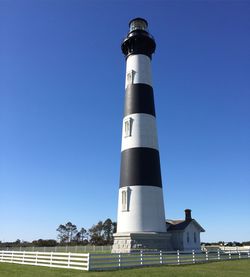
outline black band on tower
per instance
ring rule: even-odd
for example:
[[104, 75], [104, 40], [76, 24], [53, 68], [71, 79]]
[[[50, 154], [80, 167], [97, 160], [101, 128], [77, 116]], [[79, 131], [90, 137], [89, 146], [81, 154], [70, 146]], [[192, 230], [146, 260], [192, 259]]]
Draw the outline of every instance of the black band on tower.
[[135, 185], [144, 186], [151, 186], [162, 187], [160, 164], [159, 152], [157, 150], [150, 148], [144, 148], [131, 148], [123, 151], [122, 154], [121, 164], [120, 187], [131, 186], [137, 186]]
[[156, 46], [154, 39], [145, 31], [138, 30], [130, 33], [127, 38], [123, 41], [122, 46], [122, 50], [125, 56], [127, 57], [132, 54], [142, 54], [147, 55], [151, 60], [151, 57], [155, 50]]
[[144, 84], [131, 84], [133, 85], [128, 85], [126, 91], [125, 99], [124, 116], [135, 113], [144, 113], [149, 114], [155, 116], [155, 111], [154, 100], [153, 89], [150, 85]]
[[123, 54], [127, 57], [132, 54], [142, 54], [147, 55], [151, 60], [151, 57], [155, 50], [156, 46], [154, 39], [148, 32], [148, 24], [146, 20], [141, 18], [136, 18], [134, 19], [129, 22], [130, 31], [127, 36], [123, 41], [123, 42], [121, 46]]

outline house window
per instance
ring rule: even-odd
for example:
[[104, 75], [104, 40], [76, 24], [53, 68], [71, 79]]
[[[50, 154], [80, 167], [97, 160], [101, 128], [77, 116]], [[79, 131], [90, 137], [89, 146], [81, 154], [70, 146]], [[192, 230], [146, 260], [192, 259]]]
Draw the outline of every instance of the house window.
[[194, 243], [198, 242], [197, 241], [196, 232], [194, 232]]
[[132, 118], [127, 118], [124, 122], [124, 137], [128, 137], [131, 136], [132, 132], [132, 120], [133, 122]]
[[128, 190], [123, 190], [122, 193], [121, 197], [122, 195], [122, 211], [128, 211]]
[[187, 232], [187, 243], [189, 243], [189, 232]]

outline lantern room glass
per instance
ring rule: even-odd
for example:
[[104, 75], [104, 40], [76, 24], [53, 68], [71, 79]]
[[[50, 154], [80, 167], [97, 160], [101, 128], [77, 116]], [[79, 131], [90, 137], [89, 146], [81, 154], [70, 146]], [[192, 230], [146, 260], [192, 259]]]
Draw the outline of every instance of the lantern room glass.
[[136, 30], [142, 30], [147, 31], [147, 24], [144, 20], [136, 19], [137, 20], [133, 20], [130, 24], [130, 32]]

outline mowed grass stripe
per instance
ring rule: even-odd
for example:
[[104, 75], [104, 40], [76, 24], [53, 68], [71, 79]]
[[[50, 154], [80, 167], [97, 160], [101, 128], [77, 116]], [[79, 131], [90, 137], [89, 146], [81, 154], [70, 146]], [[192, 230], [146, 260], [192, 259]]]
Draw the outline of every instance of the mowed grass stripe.
[[250, 277], [250, 259], [248, 260], [240, 260], [217, 262], [202, 264], [174, 266], [147, 267], [132, 269], [126, 269], [113, 271], [93, 272], [89, 272], [73, 270], [52, 268], [34, 266], [20, 265], [16, 264], [0, 263], [0, 277], [65, 277], [77, 277], [84, 276], [108, 277], [112, 275], [112, 277], [134, 276], [137, 277], [150, 276], [157, 277], [166, 276], [177, 277], [181, 276], [190, 277], [202, 276], [213, 277], [241, 277], [243, 276]]

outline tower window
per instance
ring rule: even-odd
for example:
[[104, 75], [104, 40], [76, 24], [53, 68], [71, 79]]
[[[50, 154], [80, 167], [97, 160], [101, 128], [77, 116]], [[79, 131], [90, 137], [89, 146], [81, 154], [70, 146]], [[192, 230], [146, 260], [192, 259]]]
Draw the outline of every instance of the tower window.
[[132, 125], [133, 119], [131, 118], [127, 118], [124, 122], [124, 137], [128, 137], [131, 136], [132, 132]]
[[124, 188], [126, 189], [122, 190], [121, 195], [121, 201], [122, 211], [128, 211], [129, 209], [128, 200], [129, 196], [128, 192], [129, 192], [128, 188]]
[[189, 243], [189, 232], [187, 232], [187, 243]]
[[132, 84], [133, 84], [134, 80], [134, 76], [136, 72], [134, 70], [130, 70], [132, 71], [128, 72], [126, 78], [127, 78], [126, 82], [127, 80], [127, 85]]
[[122, 210], [126, 210], [127, 202], [127, 192], [126, 191], [122, 191]]

